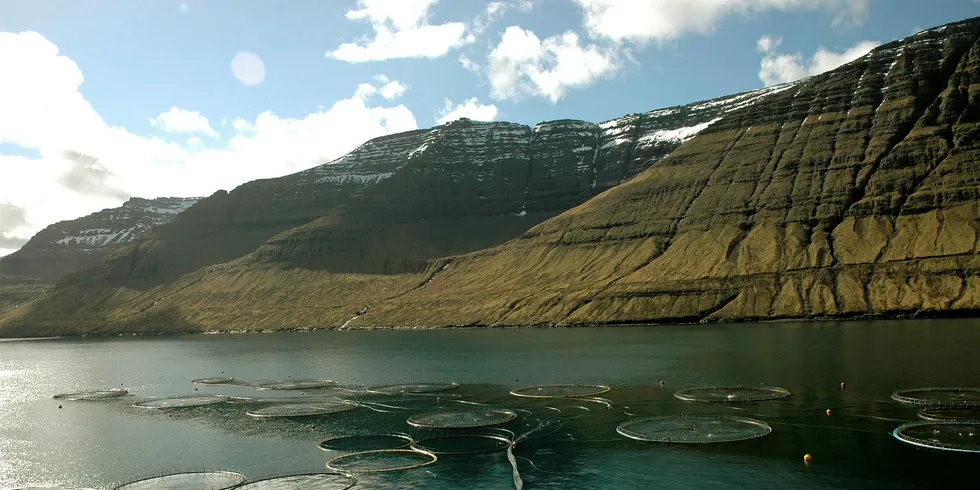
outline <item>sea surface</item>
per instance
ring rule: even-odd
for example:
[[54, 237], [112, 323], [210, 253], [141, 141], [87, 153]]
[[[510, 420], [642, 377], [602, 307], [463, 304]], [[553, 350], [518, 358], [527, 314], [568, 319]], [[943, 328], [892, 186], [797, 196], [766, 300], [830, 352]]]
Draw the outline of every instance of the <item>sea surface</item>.
[[[495, 435], [519, 442], [512, 450], [524, 488], [598, 489], [663, 488], [937, 488], [974, 483], [980, 457], [918, 449], [894, 439], [890, 432], [904, 422], [918, 420], [917, 409], [890, 400], [895, 389], [929, 386], [980, 386], [980, 319], [713, 325], [637, 326], [612, 328], [314, 332], [0, 341], [0, 488], [50, 484], [75, 488], [107, 488], [143, 477], [192, 470], [233, 470], [253, 479], [283, 474], [325, 471], [327, 461], [342, 454], [318, 448], [320, 441], [350, 435], [403, 433], [417, 440], [446, 435]], [[440, 457], [433, 465], [393, 472], [360, 474], [356, 488], [515, 489], [514, 470], [504, 450], [482, 454]], [[773, 432], [763, 437], [739, 442], [689, 445], [632, 441], [616, 433], [617, 425], [643, 416], [705, 414], [748, 417], [768, 423]], [[147, 410], [132, 405], [152, 397], [217, 393], [243, 397], [338, 397], [358, 403], [353, 410], [305, 419], [259, 419], [245, 414], [259, 403], [229, 403], [179, 410]], [[443, 430], [412, 427], [407, 418], [427, 411], [511, 409], [518, 418], [497, 428]], [[673, 396], [678, 389], [711, 385], [780, 386], [793, 393], [788, 399], [751, 403], [705, 403], [681, 401]], [[337, 388], [296, 392], [191, 384], [192, 379], [226, 376], [247, 382], [325, 377], [340, 382]], [[608, 385], [608, 393], [576, 400], [519, 398], [508, 393], [519, 387], [553, 383]], [[365, 390], [374, 385], [457, 382], [455, 390], [419, 395], [377, 395]], [[129, 390], [131, 395], [102, 401], [54, 400], [57, 393], [115, 387]]]

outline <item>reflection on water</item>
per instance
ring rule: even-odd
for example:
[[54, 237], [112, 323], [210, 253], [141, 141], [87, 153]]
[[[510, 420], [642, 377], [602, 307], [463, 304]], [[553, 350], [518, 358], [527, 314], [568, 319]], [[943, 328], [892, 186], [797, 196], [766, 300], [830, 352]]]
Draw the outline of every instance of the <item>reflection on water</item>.
[[[980, 385], [974, 350], [980, 343], [980, 322], [972, 320], [918, 321], [517, 330], [337, 332], [102, 339], [67, 339], [0, 343], [0, 487], [33, 484], [103, 487], [141, 477], [190, 469], [230, 469], [254, 479], [284, 473], [323, 471], [327, 460], [341, 453], [317, 448], [323, 440], [350, 435], [405, 434], [417, 440], [456, 434], [484, 434], [518, 441], [512, 450], [526, 488], [723, 488], [727, 487], [908, 488], [936, 485], [935, 474], [953, 477], [970, 471], [976, 458], [913, 449], [894, 440], [888, 433], [903, 422], [917, 420], [916, 410], [888, 399], [893, 390], [907, 387]], [[727, 444], [681, 446], [629, 440], [616, 434], [617, 425], [637, 417], [676, 414], [736, 415], [766, 421], [774, 431], [763, 438]], [[361, 475], [357, 488], [513, 488], [512, 468], [503, 450], [463, 456], [441, 456], [435, 464], [401, 472]], [[456, 430], [417, 428], [405, 423], [410, 415], [440, 409], [511, 409], [519, 417], [499, 427]], [[672, 394], [691, 385], [782, 386], [794, 393], [791, 398], [747, 404], [683, 402]], [[299, 419], [258, 419], [245, 414], [280, 397], [286, 402], [341, 398], [359, 403], [355, 410]], [[337, 379], [342, 385], [321, 390], [260, 392], [248, 386], [193, 385], [191, 379], [225, 376], [251, 382], [307, 378]], [[600, 383], [613, 388], [596, 399], [534, 399], [510, 395], [514, 388], [551, 383]], [[190, 393], [231, 395], [232, 402], [178, 410], [146, 410], [132, 404], [150, 398]], [[446, 392], [386, 395], [365, 390], [368, 386], [451, 381], [462, 386]], [[50, 399], [56, 393], [113, 387], [129, 389], [132, 395], [98, 402], [69, 402]], [[807, 452], [815, 458], [810, 465], [801, 460]]]

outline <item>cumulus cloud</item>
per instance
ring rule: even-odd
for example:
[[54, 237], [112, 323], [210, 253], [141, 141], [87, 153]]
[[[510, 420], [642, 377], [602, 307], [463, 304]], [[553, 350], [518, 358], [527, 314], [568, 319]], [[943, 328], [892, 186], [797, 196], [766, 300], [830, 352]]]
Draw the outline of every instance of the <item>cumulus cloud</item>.
[[767, 86], [794, 81], [805, 77], [823, 73], [855, 60], [865, 55], [881, 43], [875, 41], [861, 41], [851, 47], [838, 52], [829, 50], [821, 46], [811, 57], [807, 58], [804, 54], [799, 52], [786, 54], [777, 51], [783, 39], [764, 34], [757, 42], [757, 49], [763, 56], [760, 63], [759, 79]]
[[490, 52], [488, 63], [491, 96], [496, 99], [518, 99], [526, 95], [543, 96], [556, 103], [571, 88], [586, 86], [616, 73], [621, 67], [620, 56], [614, 50], [593, 44], [583, 45], [577, 33], [569, 32], [540, 40], [532, 31], [511, 25], [503, 34], [500, 43]]
[[28, 239], [14, 234], [17, 229], [27, 226], [26, 213], [24, 209], [9, 202], [0, 202], [0, 256], [3, 256], [26, 243]]
[[573, 0], [582, 8], [584, 25], [592, 37], [609, 39], [618, 42], [630, 41], [643, 44], [652, 41], [667, 41], [689, 33], [707, 34], [713, 31], [723, 18], [734, 15], [748, 16], [768, 11], [822, 10], [830, 14], [834, 26], [859, 25], [869, 12], [870, 0], [645, 0]]
[[432, 26], [427, 20], [428, 12], [439, 0], [358, 0], [358, 9], [346, 11], [346, 17], [351, 20], [368, 20], [374, 31], [374, 38], [368, 41], [341, 44], [336, 50], [328, 51], [325, 56], [352, 63], [379, 61], [398, 58], [435, 58], [443, 56], [451, 49], [474, 40], [473, 35], [466, 35], [466, 26], [460, 22], [449, 22]]
[[174, 106], [167, 111], [160, 114], [156, 117], [149, 118], [150, 125], [165, 132], [182, 133], [199, 133], [216, 138], [220, 135], [212, 128], [207, 118], [197, 111], [188, 111]]
[[38, 33], [0, 33], [0, 65], [5, 69], [0, 84], [0, 141], [37, 152], [38, 156], [0, 153], [0, 197], [25, 212], [18, 236], [29, 236], [52, 222], [76, 218], [108, 207], [119, 206], [125, 197], [200, 196], [231, 188], [253, 179], [275, 177], [333, 160], [369, 138], [418, 128], [413, 113], [403, 105], [386, 105], [371, 102], [371, 95], [357, 91], [315, 112], [299, 118], [280, 117], [270, 111], [254, 116], [229, 119], [230, 138], [205, 147], [200, 138], [192, 137], [186, 141], [168, 142], [156, 137], [146, 137], [106, 123], [81, 93], [84, 78], [77, 64], [59, 53], [58, 47]]
[[388, 100], [392, 100], [401, 96], [409, 87], [398, 81], [390, 81], [380, 88], [378, 90], [382, 97]]
[[491, 121], [495, 119], [498, 113], [498, 108], [492, 104], [481, 104], [477, 97], [473, 97], [455, 106], [450, 99], [446, 98], [444, 107], [440, 110], [436, 112], [436, 120], [438, 124], [443, 124], [457, 120], [464, 117], [474, 120], [483, 121]]

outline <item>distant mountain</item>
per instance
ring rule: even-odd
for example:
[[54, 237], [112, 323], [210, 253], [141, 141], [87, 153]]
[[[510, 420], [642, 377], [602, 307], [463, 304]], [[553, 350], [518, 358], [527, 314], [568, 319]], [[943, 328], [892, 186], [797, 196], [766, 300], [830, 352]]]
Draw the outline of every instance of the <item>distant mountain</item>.
[[632, 115], [600, 124], [569, 120], [527, 126], [467, 121], [373, 140], [338, 161], [284, 178], [253, 182], [209, 198], [135, 242], [112, 253], [104, 263], [66, 279], [38, 301], [3, 318], [2, 335], [307, 328], [398, 327], [744, 320], [778, 318], [841, 318], [919, 314], [963, 314], [980, 310], [980, 147], [980, 18], [933, 29], [883, 46], [842, 68], [793, 83], [685, 106]]
[[18, 251], [0, 259], [0, 273], [10, 276], [25, 276], [39, 279], [46, 283], [52, 283], [65, 276], [96, 263], [109, 251], [135, 241], [153, 227], [166, 223], [195, 204], [200, 198], [165, 198], [151, 199], [131, 198], [119, 207], [107, 209], [73, 220], [59, 222], [45, 228], [38, 233]]

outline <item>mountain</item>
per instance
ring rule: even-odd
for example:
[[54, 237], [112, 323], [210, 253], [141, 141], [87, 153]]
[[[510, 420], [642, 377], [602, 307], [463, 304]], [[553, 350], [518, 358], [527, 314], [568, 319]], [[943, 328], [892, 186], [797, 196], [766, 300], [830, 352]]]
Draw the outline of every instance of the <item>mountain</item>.
[[373, 140], [341, 160], [291, 176], [247, 184], [229, 193], [217, 193], [135, 243], [113, 253], [102, 265], [69, 277], [36, 303], [6, 316], [1, 335], [304, 328], [701, 321], [951, 314], [976, 311], [978, 302], [978, 136], [980, 132], [980, 19], [970, 19], [890, 43], [839, 69], [793, 83], [705, 102], [629, 116], [599, 124], [566, 120], [527, 126], [467, 121]]
[[77, 219], [59, 222], [44, 228], [18, 251], [0, 259], [0, 273], [10, 276], [22, 276], [39, 279], [42, 283], [53, 283], [62, 277], [97, 263], [109, 251], [135, 241], [153, 227], [166, 223], [196, 203], [200, 198], [163, 198], [151, 199], [131, 198], [119, 207], [106, 209]]

